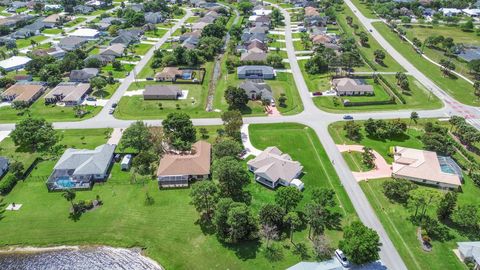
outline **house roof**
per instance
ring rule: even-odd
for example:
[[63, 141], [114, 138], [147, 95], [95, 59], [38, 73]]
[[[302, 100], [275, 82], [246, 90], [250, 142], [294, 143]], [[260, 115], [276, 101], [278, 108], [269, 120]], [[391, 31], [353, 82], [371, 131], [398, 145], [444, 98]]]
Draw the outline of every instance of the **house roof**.
[[45, 99], [59, 99], [64, 102], [77, 101], [81, 99], [90, 89], [90, 83], [66, 83], [60, 83], [48, 93], [45, 97]]
[[312, 7], [307, 7], [303, 10], [305, 10], [305, 15], [306, 17], [315, 16], [319, 16], [320, 14], [316, 8]]
[[88, 41], [85, 38], [73, 36], [69, 36], [64, 38], [59, 41], [59, 46], [62, 47], [74, 47], [76, 46], [84, 43]]
[[122, 43], [114, 43], [105, 49], [101, 50], [99, 54], [108, 54], [117, 55], [121, 56], [124, 52], [125, 50], [125, 45]]
[[158, 168], [157, 172], [157, 176], [184, 175], [206, 175], [210, 174], [211, 149], [211, 145], [207, 142], [203, 141], [198, 141], [192, 145], [192, 153], [186, 154], [165, 154], [161, 159]]
[[443, 171], [437, 155], [435, 152], [397, 146], [395, 146], [394, 161], [392, 165], [392, 172], [395, 176], [422, 179], [457, 186], [461, 186], [461, 178], [456, 174]]
[[192, 26], [192, 30], [193, 29], [197, 30], [205, 28], [205, 27], [209, 24], [211, 23], [203, 22], [198, 22], [196, 24], [195, 22]]
[[85, 28], [81, 28], [76, 30], [75, 31], [68, 34], [70, 36], [80, 37], [89, 38], [97, 36], [99, 33], [99, 31], [95, 29]]
[[56, 23], [62, 15], [61, 15], [57, 13], [55, 14], [53, 14], [49, 16], [44, 19], [43, 20], [44, 23]]
[[293, 161], [289, 155], [283, 153], [276, 147], [268, 147], [260, 154], [255, 158], [247, 162], [248, 165], [254, 168], [255, 174], [260, 175], [265, 178], [273, 182], [276, 182], [280, 180], [284, 180], [290, 182], [303, 170], [303, 166], [297, 161]]
[[268, 55], [264, 52], [259, 52], [247, 51], [249, 52], [242, 53], [241, 56], [240, 60], [243, 61], [255, 61], [262, 62], [266, 60], [267, 56]]
[[5, 60], [0, 61], [0, 67], [1, 67], [8, 70], [9, 69], [24, 65], [31, 61], [31, 58], [23, 56], [13, 56]]
[[333, 79], [332, 82], [333, 88], [338, 92], [346, 92], [353, 91], [364, 92], [373, 93], [373, 87], [370, 85], [365, 84], [359, 80], [358, 79], [346, 78], [339, 78], [337, 79]]
[[181, 75], [182, 73], [182, 71], [177, 67], [165, 67], [162, 71], [157, 73], [155, 76], [157, 77], [164, 76], [175, 77], [177, 75]]
[[69, 77], [71, 81], [85, 81], [89, 79], [98, 75], [99, 71], [97, 68], [83, 68], [85, 69], [77, 70], [72, 70]]
[[256, 83], [250, 80], [246, 80], [239, 85], [239, 88], [243, 89], [248, 96], [250, 97], [253, 93], [258, 96], [261, 96], [262, 99], [272, 99], [273, 97], [272, 91], [270, 86], [268, 84], [264, 83]]
[[3, 168], [8, 167], [9, 162], [7, 158], [2, 156], [0, 156], [0, 168]]
[[44, 90], [45, 89], [44, 85], [43, 85], [39, 83], [16, 83], [3, 92], [0, 96], [5, 97], [11, 96], [15, 96], [14, 102], [15, 101], [28, 101], [30, 100], [40, 92]]
[[249, 71], [254, 71], [252, 70], [258, 71], [256, 70], [262, 71], [263, 74], [274, 74], [274, 70], [272, 67], [268, 66], [250, 65], [245, 65], [247, 66], [243, 66], [237, 67], [237, 73], [242, 74], [240, 73], [245, 73]]
[[480, 264], [480, 241], [477, 241], [473, 242], [457, 242], [458, 247], [458, 251], [461, 253], [464, 258], [472, 258], [478, 264]]
[[71, 148], [67, 149], [57, 163], [54, 168], [56, 170], [74, 170], [73, 175], [82, 175], [105, 174], [111, 161], [116, 145], [104, 144], [97, 147], [93, 150], [83, 149], [75, 149]]
[[153, 96], [157, 95], [168, 96], [177, 96], [181, 93], [181, 89], [176, 86], [172, 85], [147, 85], [144, 90], [143, 95], [146, 96], [152, 95]]

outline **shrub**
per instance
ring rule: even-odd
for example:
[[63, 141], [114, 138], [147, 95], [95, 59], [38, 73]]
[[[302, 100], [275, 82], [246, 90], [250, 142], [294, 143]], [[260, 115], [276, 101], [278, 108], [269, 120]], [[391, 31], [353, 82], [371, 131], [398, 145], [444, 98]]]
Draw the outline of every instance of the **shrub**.
[[9, 175], [7, 178], [2, 181], [0, 181], [0, 194], [2, 194], [4, 195], [9, 193], [13, 188], [16, 184], [18, 180], [17, 179], [14, 175]]

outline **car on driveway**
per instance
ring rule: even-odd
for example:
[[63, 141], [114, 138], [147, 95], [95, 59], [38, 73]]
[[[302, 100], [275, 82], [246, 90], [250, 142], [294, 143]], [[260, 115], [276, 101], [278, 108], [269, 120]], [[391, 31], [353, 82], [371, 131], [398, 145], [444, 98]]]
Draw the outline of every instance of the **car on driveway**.
[[348, 260], [344, 254], [340, 249], [336, 249], [335, 252], [335, 256], [339, 261], [342, 265], [344, 267], [348, 267], [350, 264]]
[[114, 111], [115, 113], [115, 108], [111, 108], [108, 113], [111, 115], [113, 115]]
[[345, 120], [352, 120], [353, 118], [353, 116], [349, 115], [344, 115], [343, 118]]
[[146, 79], [147, 81], [151, 81], [155, 79], [151, 77], [147, 77]]
[[116, 103], [112, 103], [112, 108], [116, 108], [118, 104]]
[[97, 101], [97, 99], [95, 97], [91, 96], [90, 96], [85, 99], [88, 101]]

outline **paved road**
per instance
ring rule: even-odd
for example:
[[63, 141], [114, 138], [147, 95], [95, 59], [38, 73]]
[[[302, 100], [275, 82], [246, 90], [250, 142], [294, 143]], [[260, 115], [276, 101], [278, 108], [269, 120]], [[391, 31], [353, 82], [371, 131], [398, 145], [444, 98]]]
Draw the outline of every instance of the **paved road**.
[[[292, 116], [270, 117], [247, 117], [243, 119], [246, 124], [257, 124], [295, 122], [309, 126], [315, 130], [330, 159], [335, 161], [335, 169], [359, 216], [364, 224], [376, 230], [379, 234], [382, 245], [380, 255], [382, 260], [389, 269], [407, 269], [380, 222], [376, 216], [367, 199], [341, 155], [329, 134], [327, 128], [330, 123], [342, 120], [342, 115], [324, 112], [318, 109], [313, 102], [297, 61], [293, 45], [290, 18], [287, 11], [280, 8], [285, 17], [285, 32], [286, 50], [295, 82], [305, 109], [302, 113]], [[418, 111], [421, 118], [429, 118], [447, 117], [452, 114], [461, 115], [471, 114], [478, 118], [478, 111], [474, 108], [460, 104], [450, 97], [419, 71], [400, 54], [377, 32], [373, 30], [372, 34], [387, 51], [413, 76], [422, 83], [445, 103], [444, 108], [436, 110]], [[118, 102], [134, 79], [133, 72], [123, 82], [99, 115], [91, 119], [77, 122], [62, 122], [54, 123], [54, 128], [65, 129], [78, 128], [82, 129], [95, 128], [127, 128], [133, 121], [116, 119], [108, 114], [108, 110], [113, 102]], [[363, 120], [371, 117], [377, 119], [410, 118], [411, 109], [389, 112], [369, 112], [352, 114], [356, 120]], [[204, 118], [202, 119], [192, 119], [194, 125], [218, 125], [222, 123], [221, 119], [215, 118]], [[175, 25], [172, 30], [159, 40], [156, 47], [161, 46], [174, 30], [179, 28], [186, 19], [192, 15], [189, 9], [186, 16]], [[136, 74], [144, 67], [152, 56], [154, 48], [152, 48], [138, 64], [135, 69]], [[368, 29], [373, 29], [371, 21], [358, 12], [354, 12]], [[1, 124], [0, 131], [14, 129], [14, 124]], [[161, 120], [147, 120], [146, 123], [153, 126], [161, 126]], [[348, 0], [344, 0], [351, 9], [356, 10], [355, 6]]]

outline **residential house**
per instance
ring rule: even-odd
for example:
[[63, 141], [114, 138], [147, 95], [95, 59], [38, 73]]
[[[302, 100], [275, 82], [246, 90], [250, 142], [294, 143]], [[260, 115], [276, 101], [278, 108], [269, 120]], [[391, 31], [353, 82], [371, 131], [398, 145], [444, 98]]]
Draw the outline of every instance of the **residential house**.
[[85, 149], [76, 149], [70, 148], [66, 150], [55, 166], [52, 173], [48, 179], [46, 184], [49, 191], [63, 190], [68, 189], [88, 189], [92, 187], [95, 182], [106, 180], [109, 174], [109, 170], [112, 163], [114, 151], [117, 145], [104, 144], [97, 147], [93, 150]]
[[274, 70], [273, 68], [269, 66], [251, 65], [246, 65], [248, 66], [243, 66], [237, 67], [237, 75], [239, 79], [274, 79], [276, 75]]
[[316, 8], [312, 7], [305, 7], [304, 11], [305, 17], [320, 16], [320, 14]]
[[33, 16], [24, 14], [17, 14], [19, 15], [15, 15], [8, 17], [0, 18], [0, 26], [13, 27], [14, 27], [18, 24], [16, 23], [26, 22], [34, 18]]
[[258, 41], [262, 43], [266, 43], [268, 40], [268, 38], [266, 34], [264, 33], [243, 33], [241, 36], [241, 42], [244, 44], [249, 44], [254, 41]]
[[462, 12], [468, 16], [475, 18], [473, 17], [479, 17], [480, 15], [480, 9], [474, 8], [476, 9], [463, 9]]
[[462, 10], [454, 8], [440, 8], [439, 11], [443, 13], [444, 16], [456, 16], [462, 13]]
[[241, 62], [258, 62], [262, 63], [266, 61], [267, 57], [267, 55], [265, 52], [261, 51], [261, 52], [248, 51], [243, 53], [242, 52], [240, 59]]
[[258, 7], [258, 5], [256, 10], [254, 7], [253, 12], [253, 14], [257, 16], [268, 16], [272, 13], [272, 9], [266, 9], [266, 8], [262, 6], [263, 7]]
[[124, 44], [126, 48], [127, 47], [132, 44], [139, 42], [142, 35], [143, 35], [144, 31], [140, 29], [122, 29], [118, 31], [118, 36], [113, 39], [110, 41], [110, 45], [119, 43]]
[[473, 268], [469, 268], [475, 270], [480, 270], [480, 241], [476, 241], [474, 242], [457, 242], [457, 246], [458, 246], [457, 252], [460, 258], [463, 262], [472, 262], [473, 264]]
[[129, 8], [137, 12], [140, 12], [144, 10], [144, 6], [143, 3], [133, 3], [135, 4], [128, 5], [128, 9]]
[[9, 58], [1, 61], [0, 62], [0, 67], [4, 69], [6, 71], [10, 71], [22, 69], [26, 66], [26, 64], [30, 62], [31, 60], [31, 58], [24, 56], [13, 56]]
[[89, 40], [96, 39], [100, 36], [100, 32], [98, 30], [89, 28], [80, 28], [70, 33], [68, 33], [68, 36], [73, 37], [77, 37], [87, 39]]
[[171, 85], [146, 85], [143, 94], [144, 100], [175, 100], [182, 96], [182, 92], [177, 86]]
[[253, 49], [258, 49], [264, 52], [266, 52], [268, 49], [267, 45], [265, 43], [255, 39], [255, 40], [247, 42], [248, 46], [247, 44], [246, 49], [249, 51], [255, 50]]
[[181, 46], [186, 48], [187, 49], [193, 49], [197, 47], [200, 41], [200, 38], [199, 38], [192, 36], [183, 41], [183, 44], [182, 42]]
[[99, 61], [102, 65], [106, 65], [114, 61], [116, 57], [112, 55], [109, 55], [97, 54], [95, 55], [91, 55], [87, 57], [84, 61], [84, 63], [86, 63], [91, 59], [98, 59]]
[[73, 7], [73, 9], [74, 13], [81, 14], [88, 14], [94, 11], [94, 8], [89, 6], [83, 5], [77, 5]]
[[245, 91], [246, 95], [252, 100], [266, 100], [270, 101], [274, 100], [272, 90], [268, 84], [264, 83], [258, 83], [250, 80], [246, 80], [239, 85], [239, 88]]
[[88, 83], [64, 82], [62, 82], [45, 95], [45, 103], [50, 104], [54, 104], [58, 102], [61, 102], [65, 104], [65, 106], [73, 106], [80, 105], [86, 96], [91, 90], [90, 84]]
[[46, 87], [43, 83], [37, 82], [18, 82], [11, 86], [2, 93], [0, 95], [1, 100], [6, 101], [12, 102], [18, 104], [18, 103], [28, 105], [32, 104], [35, 101], [46, 91]]
[[190, 180], [208, 179], [210, 175], [211, 157], [211, 144], [205, 141], [198, 141], [192, 145], [192, 150], [188, 153], [170, 153], [164, 154], [160, 160], [157, 172], [158, 182], [160, 187], [171, 187], [188, 186]]
[[[63, 6], [59, 4], [45, 4], [43, 8], [45, 12], [46, 11], [59, 11], [63, 9]], [[33, 7], [32, 8], [33, 10]]]
[[365, 84], [363, 80], [358, 79], [346, 78], [338, 78], [332, 80], [332, 90], [336, 91], [338, 96], [343, 96], [366, 95], [374, 95], [374, 90], [372, 86]]
[[456, 189], [461, 186], [462, 175], [461, 170], [459, 167], [450, 157], [438, 156], [435, 152], [410, 148], [395, 146], [394, 149], [394, 161], [392, 165], [392, 177], [397, 178], [404, 179], [425, 184], [433, 185], [443, 188]]
[[145, 16], [145, 21], [146, 23], [157, 24], [163, 22], [165, 19], [161, 13], [159, 12], [146, 12], [144, 16]]
[[305, 17], [304, 20], [304, 24], [306, 27], [319, 26], [323, 27], [327, 26], [328, 22], [328, 17], [324, 16], [316, 15], [318, 16], [313, 16]]
[[[275, 188], [279, 185], [286, 186], [290, 186], [293, 180], [298, 178], [301, 174], [303, 170], [303, 166], [297, 161], [293, 161], [289, 155], [281, 152], [277, 147], [268, 147], [263, 152], [253, 159], [249, 160], [247, 164], [249, 170], [254, 173], [255, 179], [258, 182], [271, 188]], [[298, 183], [297, 179], [294, 183]]]
[[18, 1], [15, 1], [11, 2], [9, 7], [6, 10], [10, 12], [15, 12], [17, 9], [27, 7], [27, 2]]
[[211, 23], [203, 22], [197, 22], [193, 24], [191, 28], [192, 30], [193, 31], [198, 30], [202, 30], [209, 24]]
[[62, 16], [66, 21], [68, 17], [64, 16], [60, 14], [56, 13], [57, 14], [53, 14], [47, 17], [42, 21], [44, 24], [46, 28], [53, 28], [58, 24], [61, 19], [62, 21]]
[[201, 37], [201, 30], [197, 30], [189, 32], [182, 34], [179, 38], [179, 42], [183, 42], [189, 38], [192, 37], [194, 37], [198, 39]]
[[165, 67], [162, 71], [155, 74], [155, 77], [156, 81], [168, 81], [173, 82], [179, 77], [182, 75], [182, 70], [176, 67]]
[[57, 46], [54, 47], [45, 49], [42, 48], [38, 49], [34, 49], [32, 52], [33, 55], [40, 56], [48, 56], [46, 55], [52, 56], [58, 59], [63, 58], [66, 52], [59, 47]]
[[79, 37], [70, 36], [64, 38], [59, 41], [58, 46], [62, 49], [68, 51], [72, 51], [79, 48], [89, 41], [85, 38]]
[[43, 23], [42, 19], [38, 19], [38, 20], [17, 30], [13, 33], [12, 32], [11, 37], [16, 38], [14, 39], [27, 38], [33, 36], [38, 35], [42, 32], [40, 31], [45, 28], [45, 24]]
[[106, 55], [113, 56], [114, 58], [123, 56], [125, 51], [125, 45], [120, 43], [116, 43], [118, 44], [113, 44], [108, 47], [105, 49], [100, 50], [99, 54], [102, 55]]
[[112, 17], [109, 17], [101, 19], [97, 24], [96, 24], [99, 30], [106, 30], [113, 24], [120, 24], [124, 22], [125, 20], [121, 18]]
[[9, 168], [9, 161], [6, 157], [0, 156], [0, 178], [7, 173], [7, 172]]
[[480, 58], [480, 47], [476, 46], [472, 46], [466, 45], [467, 46], [457, 47], [456, 53], [458, 57], [468, 62], [470, 62], [474, 60], [479, 60]]
[[264, 26], [256, 26], [245, 29], [244, 33], [257, 34], [267, 34], [269, 30], [269, 28]]
[[72, 82], [78, 82], [85, 83], [89, 82], [90, 79], [98, 75], [99, 71], [97, 68], [84, 68], [80, 70], [73, 70], [70, 72], [69, 79]]
[[13, 79], [17, 82], [29, 82], [33, 80], [33, 76], [31, 75], [17, 75], [13, 76]]

